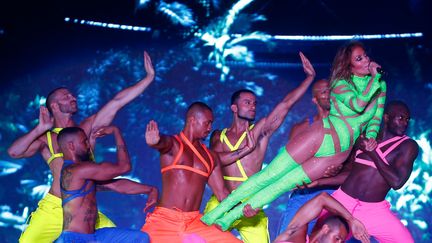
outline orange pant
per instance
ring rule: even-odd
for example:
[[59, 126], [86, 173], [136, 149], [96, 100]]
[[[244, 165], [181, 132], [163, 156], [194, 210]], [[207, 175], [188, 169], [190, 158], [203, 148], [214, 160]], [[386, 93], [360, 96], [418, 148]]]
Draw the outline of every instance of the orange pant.
[[242, 242], [228, 232], [224, 232], [218, 229], [214, 226], [208, 226], [202, 223], [199, 219], [203, 216], [198, 211], [188, 212], [160, 207], [156, 207], [153, 213], [148, 214], [144, 225], [141, 230], [144, 231], [150, 235], [150, 239], [152, 243], [166, 242], [171, 243], [179, 243], [186, 242], [194, 236], [198, 236], [209, 243], [226, 243], [233, 242], [237, 243]]

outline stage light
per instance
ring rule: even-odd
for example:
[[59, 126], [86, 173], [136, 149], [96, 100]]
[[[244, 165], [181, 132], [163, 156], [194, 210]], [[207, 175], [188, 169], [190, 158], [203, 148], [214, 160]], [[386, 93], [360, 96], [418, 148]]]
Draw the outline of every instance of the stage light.
[[152, 31], [150, 27], [135, 26], [129, 25], [123, 25], [111, 23], [107, 23], [98, 21], [87, 20], [81, 19], [72, 19], [69, 17], [65, 17], [64, 20], [65, 22], [78, 23], [85, 25], [94, 26], [98, 27], [115, 29], [128, 30], [146, 32]]

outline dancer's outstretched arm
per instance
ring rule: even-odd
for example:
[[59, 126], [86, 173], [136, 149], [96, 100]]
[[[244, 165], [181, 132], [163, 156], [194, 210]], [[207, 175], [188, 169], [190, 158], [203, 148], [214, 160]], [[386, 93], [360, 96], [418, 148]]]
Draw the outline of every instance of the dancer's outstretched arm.
[[330, 196], [325, 192], [324, 192], [316, 196], [301, 207], [297, 212], [285, 231], [280, 235], [276, 238], [275, 243], [281, 241], [304, 242], [306, 237], [308, 223], [320, 215], [321, 211], [325, 209], [334, 214], [339, 215], [345, 219], [349, 224], [352, 231], [354, 237], [364, 242], [369, 242], [369, 236], [364, 225], [360, 221], [355, 218], [337, 201]]
[[147, 74], [145, 78], [141, 80], [137, 83], [121, 91], [115, 95], [115, 97], [106, 104], [94, 115], [85, 120], [83, 126], [88, 134], [92, 131], [94, 131], [100, 127], [109, 125], [112, 121], [119, 110], [131, 101], [140, 95], [149, 85], [153, 80], [155, 76], [155, 72], [152, 64], [150, 56], [144, 51], [144, 67]]
[[316, 73], [312, 65], [305, 55], [301, 52], [299, 53], [302, 63], [303, 67], [306, 77], [300, 85], [296, 88], [288, 93], [284, 98], [271, 112], [268, 116], [260, 120], [254, 129], [255, 130], [260, 130], [260, 135], [267, 136], [271, 136], [280, 126], [286, 117], [288, 113], [291, 108], [304, 94], [314, 79], [316, 75]]

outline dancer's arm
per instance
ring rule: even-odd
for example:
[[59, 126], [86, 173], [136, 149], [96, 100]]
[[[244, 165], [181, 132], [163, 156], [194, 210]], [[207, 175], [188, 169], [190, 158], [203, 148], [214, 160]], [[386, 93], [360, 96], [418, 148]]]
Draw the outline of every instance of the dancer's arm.
[[33, 156], [37, 152], [41, 150], [44, 144], [43, 142], [37, 139], [53, 126], [53, 119], [50, 115], [46, 107], [40, 105], [39, 118], [39, 122], [37, 126], [28, 133], [15, 140], [12, 145], [8, 149], [8, 153], [10, 157], [15, 158], [21, 158]]
[[400, 189], [405, 183], [408, 179], [412, 171], [414, 161], [418, 154], [418, 144], [414, 140], [410, 139], [405, 141], [397, 147], [397, 151], [392, 151], [397, 153], [393, 160], [389, 161], [389, 166], [380, 157], [375, 149], [371, 151], [364, 149], [366, 144], [367, 143], [360, 143], [361, 148], [373, 161], [377, 168], [379, 172], [390, 186], [395, 190]]
[[224, 183], [223, 176], [221, 168], [221, 164], [220, 159], [219, 159], [217, 154], [212, 151], [211, 152], [214, 159], [215, 165], [215, 166], [209, 178], [208, 183], [211, 189], [219, 202], [220, 202], [227, 197], [230, 193], [228, 189], [226, 188]]
[[343, 184], [343, 183], [349, 175], [352, 169], [354, 163], [355, 157], [355, 149], [353, 149], [349, 157], [346, 162], [344, 162], [343, 166], [340, 172], [333, 176], [320, 178], [308, 184], [303, 183], [303, 185], [297, 185], [297, 189], [312, 188], [330, 186], [339, 186]]
[[97, 188], [98, 191], [104, 191], [108, 190], [113, 191], [124, 194], [148, 194], [146, 205], [143, 212], [145, 212], [150, 208], [155, 205], [158, 199], [158, 191], [156, 187], [151, 186], [132, 181], [128, 179], [115, 179], [107, 181], [99, 182], [98, 181]]
[[223, 167], [231, 164], [242, 158], [250, 153], [255, 149], [256, 143], [249, 130], [248, 128], [246, 132], [247, 134], [247, 143], [243, 147], [238, 149], [234, 151], [227, 152], [223, 150], [223, 144], [220, 140], [220, 135], [221, 131], [218, 130], [213, 132], [211, 137], [210, 146], [211, 149], [218, 154], [218, 156]]
[[323, 192], [306, 203], [298, 210], [284, 232], [276, 238], [275, 242], [282, 241], [288, 241], [299, 242], [294, 239], [304, 240], [306, 237], [308, 223], [320, 215], [321, 211], [324, 209], [334, 214], [339, 215], [345, 219], [349, 223], [350, 227], [353, 232], [353, 236], [358, 239], [364, 242], [368, 242], [369, 238], [368, 234], [365, 228], [361, 222], [356, 219], [346, 210], [344, 206], [330, 196], [325, 192]]
[[81, 179], [89, 179], [99, 181], [104, 181], [112, 179], [117, 176], [121, 175], [130, 171], [131, 167], [130, 160], [127, 149], [120, 131], [117, 127], [113, 126], [109, 126], [107, 127], [102, 127], [94, 134], [96, 138], [106, 136], [104, 135], [113, 134], [114, 136], [117, 149], [117, 162], [113, 163], [111, 162], [93, 163], [94, 162], [84, 163], [80, 164], [79, 170], [75, 170], [74, 174]]
[[[260, 130], [260, 135], [271, 136], [280, 126], [286, 117], [288, 112], [295, 103], [301, 98], [308, 88], [314, 79], [316, 74], [314, 68], [310, 62], [302, 52], [299, 53], [302, 63], [303, 67], [306, 77], [300, 85], [296, 88], [288, 93], [284, 98], [271, 112], [268, 116], [260, 120], [256, 126], [256, 130]], [[258, 128], [262, 127], [262, 129]]]
[[[153, 81], [155, 74], [154, 69], [152, 65], [151, 59], [147, 53], [148, 52], [144, 52], [144, 67], [147, 74], [145, 78], [141, 80], [137, 83], [123, 90], [116, 94], [116, 96], [105, 105], [94, 115], [88, 118], [84, 123], [90, 124], [88, 128], [91, 130], [86, 130], [87, 133], [89, 133], [96, 130], [100, 127], [109, 125], [112, 121], [119, 110], [124, 106], [141, 94], [149, 85]], [[87, 128], [86, 126], [83, 127]]]
[[376, 139], [377, 136], [379, 131], [384, 111], [384, 107], [386, 98], [386, 82], [382, 80], [380, 82], [380, 93], [377, 99], [377, 103], [378, 107], [373, 117], [369, 122], [367, 125], [366, 130], [366, 137], [368, 138], [372, 138]]

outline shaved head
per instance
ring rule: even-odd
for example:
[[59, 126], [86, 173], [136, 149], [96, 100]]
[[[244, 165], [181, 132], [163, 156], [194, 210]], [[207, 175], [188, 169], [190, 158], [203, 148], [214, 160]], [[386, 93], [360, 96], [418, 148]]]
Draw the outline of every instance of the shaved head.
[[212, 114], [212, 109], [206, 104], [202, 102], [193, 102], [188, 108], [186, 114], [186, 119], [190, 117], [197, 115], [195, 114], [200, 114], [206, 111], [210, 111]]
[[51, 104], [57, 101], [57, 97], [58, 91], [63, 90], [68, 90], [68, 89], [64, 87], [60, 87], [53, 90], [47, 95], [46, 102], [46, 106], [49, 112], [52, 114], [52, 111]]
[[327, 80], [323, 79], [322, 79], [315, 82], [312, 87], [312, 94], [314, 97], [318, 94], [324, 89], [329, 89], [329, 82]]
[[401, 109], [405, 109], [409, 114], [410, 112], [408, 106], [402, 101], [398, 100], [394, 100], [387, 103], [385, 108], [384, 110], [384, 114], [394, 114], [395, 111], [399, 111]]
[[339, 216], [334, 215], [325, 219], [324, 224], [326, 224], [330, 226], [332, 228], [338, 228], [342, 226], [346, 229], [347, 232], [349, 232], [349, 226], [346, 220]]
[[62, 149], [62, 151], [64, 147], [65, 149], [68, 142], [75, 142], [79, 136], [79, 135], [84, 134], [85, 136], [85, 134], [84, 130], [79, 127], [68, 127], [61, 130], [57, 137], [57, 141], [59, 145]]

